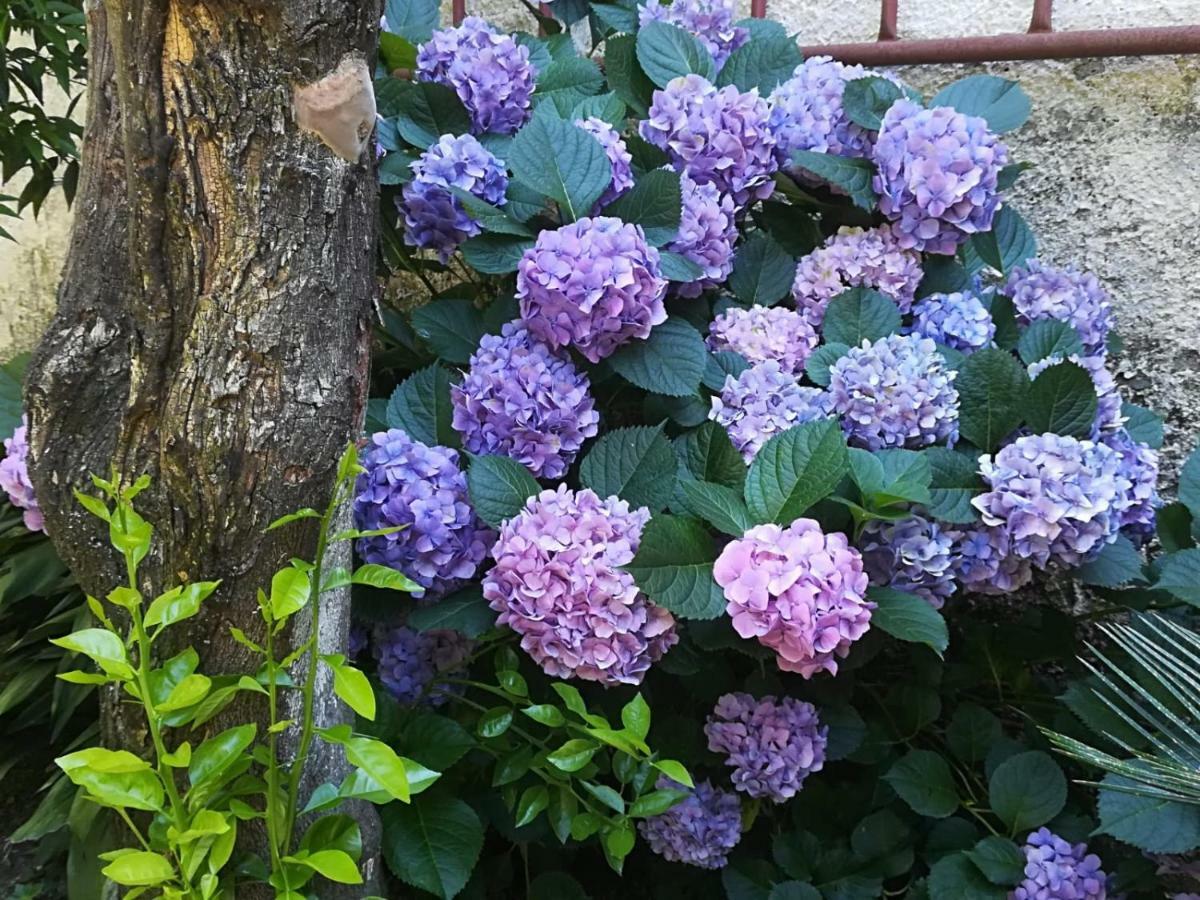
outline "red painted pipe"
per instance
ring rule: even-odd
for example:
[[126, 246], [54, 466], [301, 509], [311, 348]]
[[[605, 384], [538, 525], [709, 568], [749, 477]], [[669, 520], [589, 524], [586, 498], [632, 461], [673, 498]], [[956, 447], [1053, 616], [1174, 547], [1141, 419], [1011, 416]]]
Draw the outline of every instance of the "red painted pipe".
[[452, 21], [455, 26], [460, 25], [466, 16], [466, 0], [453, 0], [452, 5]]
[[1028, 31], [1032, 33], [1047, 33], [1053, 31], [1052, 18], [1052, 12], [1053, 0], [1034, 0], [1033, 10]]
[[898, 0], [882, 0], [881, 5], [880, 27], [878, 37], [878, 41], [893, 41], [897, 39]]
[[767, 7], [767, 0], [751, 0], [751, 17], [761, 19], [766, 17]]

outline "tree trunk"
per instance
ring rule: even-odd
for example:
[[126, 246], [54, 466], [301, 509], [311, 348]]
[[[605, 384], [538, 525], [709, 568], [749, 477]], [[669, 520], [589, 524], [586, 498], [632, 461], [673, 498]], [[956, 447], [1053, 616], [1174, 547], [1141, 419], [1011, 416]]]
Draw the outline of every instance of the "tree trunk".
[[[157, 592], [185, 580], [222, 579], [222, 586], [186, 631], [206, 674], [254, 671], [255, 663], [227, 634], [231, 624], [250, 631], [257, 622], [255, 591], [291, 556], [312, 557], [314, 531], [299, 524], [263, 535], [263, 527], [285, 512], [326, 503], [340, 451], [360, 428], [365, 406], [375, 258], [377, 187], [371, 153], [359, 153], [370, 125], [362, 111], [379, 23], [378, 1], [337, 0], [87, 0], [90, 46], [88, 110], [75, 222], [55, 316], [31, 365], [25, 392], [31, 427], [32, 475], [51, 537], [86, 591], [101, 597], [122, 580], [117, 558], [100, 528], [73, 500], [72, 489], [89, 487], [89, 473], [115, 470], [125, 483], [146, 472], [154, 479], [138, 506], [156, 528], [155, 551], [143, 567], [146, 591]], [[322, 652], [343, 650], [348, 626], [348, 597], [323, 600]], [[104, 705], [104, 735], [110, 744], [137, 746], [141, 737], [110, 695]], [[335, 781], [337, 760], [314, 759], [312, 769]], [[340, 713], [329, 695], [316, 702], [328, 725]], [[319, 86], [304, 111], [293, 109], [304, 85]], [[343, 131], [343, 140], [311, 134], [323, 121]], [[367, 847], [378, 834], [373, 812], [362, 817]], [[359, 140], [345, 140], [347, 122]]]

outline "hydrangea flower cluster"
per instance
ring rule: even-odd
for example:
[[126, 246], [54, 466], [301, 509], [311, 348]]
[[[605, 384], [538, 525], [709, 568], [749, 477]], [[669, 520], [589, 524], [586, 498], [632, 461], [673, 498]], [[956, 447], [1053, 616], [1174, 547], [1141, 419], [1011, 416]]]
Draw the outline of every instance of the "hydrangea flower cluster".
[[1106, 351], [1106, 343], [1113, 324], [1112, 308], [1109, 296], [1094, 274], [1080, 272], [1075, 267], [1055, 268], [1031, 259], [1022, 267], [1015, 267], [1003, 287], [1004, 294], [1011, 298], [1020, 323], [1024, 325], [1043, 319], [1051, 319], [1066, 322], [1074, 328], [1082, 341], [1087, 356], [1103, 355]]
[[838, 415], [850, 443], [872, 451], [890, 447], [918, 448], [941, 442], [952, 442], [957, 439], [959, 396], [952, 383], [956, 373], [948, 370], [933, 340], [913, 335], [889, 335], [871, 343], [867, 341], [838, 359], [830, 369], [829, 394], [832, 408]]
[[1011, 542], [1008, 530], [1001, 526], [977, 524], [954, 532], [955, 541], [952, 562], [955, 578], [964, 591], [978, 594], [997, 595], [1010, 593], [1032, 581], [1033, 568], [1029, 560], [1015, 555], [1011, 551]]
[[28, 459], [29, 451], [27, 418], [23, 416], [21, 425], [16, 428], [11, 436], [4, 439], [5, 456], [0, 462], [0, 489], [7, 494], [9, 502], [15, 507], [23, 510], [23, 519], [25, 527], [31, 531], [45, 531], [44, 517], [39, 506], [28, 471]]
[[1120, 530], [1138, 543], [1145, 543], [1154, 536], [1156, 528], [1156, 510], [1163, 504], [1157, 492], [1159, 464], [1158, 453], [1146, 444], [1135, 441], [1126, 430], [1122, 429], [1102, 437], [1102, 442], [1117, 454], [1119, 459], [1118, 476], [1120, 482], [1129, 486], [1121, 503]]
[[816, 329], [820, 330], [829, 300], [852, 287], [861, 286], [876, 290], [893, 300], [903, 313], [910, 309], [923, 272], [918, 254], [902, 246], [890, 226], [868, 229], [843, 227], [820, 247], [801, 259], [797, 266], [792, 292], [796, 307]]
[[596, 116], [574, 122], [577, 126], [590, 134], [597, 139], [603, 148], [612, 168], [612, 178], [610, 183], [592, 208], [592, 215], [597, 215], [607, 205], [633, 187], [632, 157], [619, 133], [606, 122]]
[[406, 244], [435, 251], [445, 264], [461, 243], [481, 232], [481, 227], [464, 209], [449, 188], [459, 188], [494, 206], [505, 205], [508, 180], [505, 166], [472, 135], [444, 135], [412, 164], [413, 178], [404, 187], [398, 204], [404, 219]]
[[417, 595], [435, 599], [475, 574], [496, 536], [477, 517], [468, 501], [466, 476], [460, 468], [458, 451], [415, 441], [399, 428], [374, 434], [359, 459], [366, 471], [358, 476], [353, 507], [356, 526], [364, 531], [406, 525], [401, 531], [358, 539], [357, 551], [365, 562], [389, 566], [404, 573], [425, 589]]
[[723, 589], [733, 626], [742, 638], [753, 638], [776, 652], [778, 668], [810, 678], [819, 671], [837, 672], [837, 659], [847, 656], [851, 644], [868, 631], [873, 605], [864, 599], [868, 583], [860, 554], [841, 533], [826, 534], [815, 520], [800, 517], [785, 529], [775, 524], [756, 525], [741, 538], [726, 545], [714, 565], [714, 579]]
[[946, 599], [955, 592], [954, 535], [934, 521], [917, 513], [905, 519], [893, 522], [873, 520], [865, 528], [860, 546], [864, 565], [872, 584], [887, 586], [924, 597], [934, 608], [941, 609]]
[[968, 354], [991, 345], [995, 335], [995, 325], [988, 310], [979, 297], [972, 293], [932, 293], [913, 306], [912, 333], [931, 339], [937, 343]]
[[552, 677], [592, 680], [608, 684], [639, 684], [651, 665], [678, 641], [673, 615], [652, 603], [640, 592], [631, 575], [620, 567], [632, 561], [650, 512], [644, 508], [631, 511], [627, 502], [614, 497], [602, 499], [589, 489], [574, 492], [563, 485], [530, 498], [521, 512], [504, 523], [493, 552], [496, 563], [483, 580], [483, 595], [499, 614], [498, 624], [508, 626], [521, 636], [521, 647]]
[[1007, 147], [988, 128], [985, 119], [962, 114], [949, 107], [925, 108], [904, 98], [895, 102], [886, 112], [871, 155], [878, 169], [873, 181], [881, 212], [896, 224], [900, 245], [932, 253], [951, 254], [974, 233], [989, 231], [1001, 200], [997, 178], [1009, 159]]
[[583, 218], [555, 230], [541, 230], [534, 246], [525, 252], [518, 266], [517, 289], [521, 317], [531, 334], [555, 349], [572, 344], [588, 360], [596, 364], [629, 340], [646, 338], [653, 327], [667, 319], [663, 301], [667, 284], [660, 271], [659, 252], [647, 243], [641, 227], [610, 217]]
[[648, 118], [639, 125], [641, 137], [666, 152], [676, 170], [686, 174], [697, 184], [714, 184], [721, 193], [730, 196], [739, 211], [756, 200], [768, 198], [774, 190], [773, 174], [777, 169], [775, 139], [768, 122], [769, 106], [755, 91], [741, 93], [733, 84], [719, 89], [699, 75], [690, 74], [672, 79], [665, 88], [654, 92]]
[[775, 361], [785, 373], [797, 375], [803, 372], [805, 363], [819, 342], [819, 336], [811, 324], [800, 314], [784, 307], [769, 307], [755, 305], [748, 308], [732, 306], [711, 322], [707, 344], [713, 351], [730, 350], [737, 352], [752, 365], [762, 362]]
[[[1092, 439], [1098, 438], [1102, 433], [1116, 431], [1123, 426], [1125, 419], [1122, 410], [1123, 402], [1119, 390], [1103, 356], [1080, 356], [1072, 354], [1065, 359], [1083, 368], [1092, 379], [1098, 402], [1097, 412], [1092, 428]], [[1047, 369], [1064, 362], [1063, 357], [1055, 355], [1031, 364], [1028, 368], [1030, 379], [1035, 378]]]
[[735, 788], [755, 798], [764, 798], [780, 804], [799, 793], [808, 775], [823, 769], [829, 727], [821, 725], [817, 712], [813, 705], [790, 697], [778, 698], [771, 696], [756, 698], [747, 693], [730, 693], [720, 697], [704, 729], [710, 751], [726, 755], [726, 764], [732, 768], [731, 780]]
[[827, 395], [820, 389], [801, 386], [794, 376], [783, 371], [777, 361], [767, 361], [751, 367], [737, 376], [729, 375], [719, 396], [713, 397], [709, 417], [725, 428], [734, 446], [749, 464], [768, 440], [775, 435], [797, 425], [825, 417], [829, 414]]
[[883, 73], [866, 69], [859, 65], [847, 66], [827, 56], [809, 57], [795, 69], [791, 78], [776, 87], [770, 95], [771, 114], [770, 123], [777, 140], [777, 152], [782, 167], [788, 167], [792, 150], [804, 150], [849, 157], [865, 157], [869, 152], [875, 134], [850, 120], [843, 107], [843, 96], [847, 82], [870, 76], [890, 77]]
[[1023, 849], [1026, 861], [1023, 879], [1010, 895], [1011, 900], [1105, 900], [1107, 876], [1101, 869], [1102, 862], [1097, 855], [1087, 853], [1087, 845], [1083, 843], [1072, 845], [1043, 826], [1029, 835]]
[[639, 25], [643, 27], [654, 21], [666, 22], [691, 33], [700, 40], [712, 56], [717, 72], [722, 68], [730, 55], [749, 41], [749, 30], [734, 24], [735, 9], [733, 0], [673, 0], [667, 4], [656, 0], [649, 0], [640, 8]]
[[1004, 527], [1011, 541], [1010, 552], [1042, 569], [1054, 563], [1075, 567], [1087, 560], [1115, 538], [1128, 500], [1129, 483], [1120, 476], [1121, 457], [1106, 445], [1055, 434], [1022, 436], [993, 455], [984, 454], [980, 459], [980, 472], [990, 489], [972, 500], [987, 525]]
[[350, 629], [348, 635], [347, 656], [351, 661], [357, 658], [370, 646], [370, 636], [366, 628], [357, 624], [353, 624]]
[[528, 119], [537, 70], [531, 63], [528, 48], [517, 44], [510, 36], [498, 33], [483, 19], [470, 15], [459, 26], [440, 30], [417, 49], [417, 79], [446, 85], [454, 90], [470, 115], [473, 133], [514, 134]]
[[[707, 869], [719, 869], [726, 866], [728, 852], [736, 846], [741, 837], [741, 806], [735, 794], [714, 787], [708, 780], [696, 784], [689, 796], [662, 814], [644, 819], [638, 823], [639, 831], [653, 852], [672, 862], [679, 862]], [[661, 776], [656, 783], [656, 789], [687, 791], [687, 787]]]
[[377, 630], [373, 643], [380, 681], [399, 702], [408, 705], [422, 702], [431, 706], [441, 706], [447, 701], [449, 688], [429, 688], [435, 677], [462, 674], [474, 643], [459, 632], [451, 630], [435, 630], [420, 632], [406, 626]]
[[678, 234], [667, 246], [668, 250], [679, 254], [700, 266], [702, 273], [699, 279], [674, 285], [675, 292], [680, 296], [692, 298], [697, 297], [707, 288], [724, 283], [732, 271], [734, 260], [734, 246], [738, 237], [736, 218], [737, 209], [731, 197], [722, 194], [713, 183], [697, 184], [685, 172], [681, 177], [682, 208]]
[[505, 324], [500, 335], [484, 335], [461, 383], [451, 387], [452, 425], [463, 437], [463, 447], [472, 454], [500, 454], [521, 462], [537, 478], [561, 478], [586, 440], [597, 435], [599, 416], [595, 409], [587, 376], [579, 372], [567, 356], [557, 353], [538, 340], [519, 321]]

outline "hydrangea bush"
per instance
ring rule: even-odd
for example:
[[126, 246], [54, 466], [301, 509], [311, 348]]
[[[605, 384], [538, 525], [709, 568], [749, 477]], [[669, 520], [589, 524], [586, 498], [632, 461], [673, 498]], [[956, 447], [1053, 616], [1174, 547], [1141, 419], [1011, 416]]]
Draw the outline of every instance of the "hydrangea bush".
[[[739, 21], [730, 0], [554, 1], [540, 34], [505, 35], [475, 18], [449, 29], [392, 12], [380, 80], [384, 247], [395, 302], [384, 318], [356, 526], [406, 530], [359, 541], [362, 556], [402, 570], [428, 590], [407, 608], [361, 599], [381, 682], [397, 705], [398, 741], [433, 728], [462, 749], [446, 778], [467, 810], [432, 792], [414, 805], [472, 828], [472, 844], [447, 862], [456, 879], [434, 882], [404, 849], [387, 856], [395, 876], [441, 896], [827, 898], [1102, 897], [1156, 890], [1138, 851], [1170, 849], [1116, 821], [1111, 790], [1097, 803], [1037, 733], [1074, 715], [1095, 726], [1105, 712], [1080, 700], [1087, 672], [1073, 657], [1087, 631], [1072, 615], [1179, 599], [1144, 555], [1163, 531], [1157, 474], [1162, 425], [1119, 384], [1111, 297], [1096, 277], [1040, 255], [1020, 210], [1020, 164], [1008, 141], [1031, 110], [1018, 85], [977, 75], [925, 97], [896, 73], [801, 57], [792, 38], [773, 22]], [[1104, 593], [1081, 603], [1047, 599], [1072, 580]], [[1178, 506], [1170, 508], [1168, 550], [1191, 547]], [[524, 875], [507, 862], [512, 843], [528, 850]], [[457, 629], [462, 652], [437, 651]]]

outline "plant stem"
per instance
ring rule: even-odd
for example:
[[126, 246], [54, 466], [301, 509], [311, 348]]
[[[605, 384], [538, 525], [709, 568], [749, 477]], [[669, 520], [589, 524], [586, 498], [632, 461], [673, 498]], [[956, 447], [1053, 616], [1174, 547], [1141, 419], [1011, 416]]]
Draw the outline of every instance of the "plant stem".
[[266, 818], [273, 871], [284, 872], [280, 854], [280, 823], [276, 819], [277, 807], [275, 801], [279, 791], [278, 735], [274, 729], [278, 713], [278, 682], [274, 642], [274, 629], [269, 622], [266, 631], [266, 661], [268, 677], [269, 718], [270, 726], [268, 735], [269, 759], [267, 771], [267, 788]]

